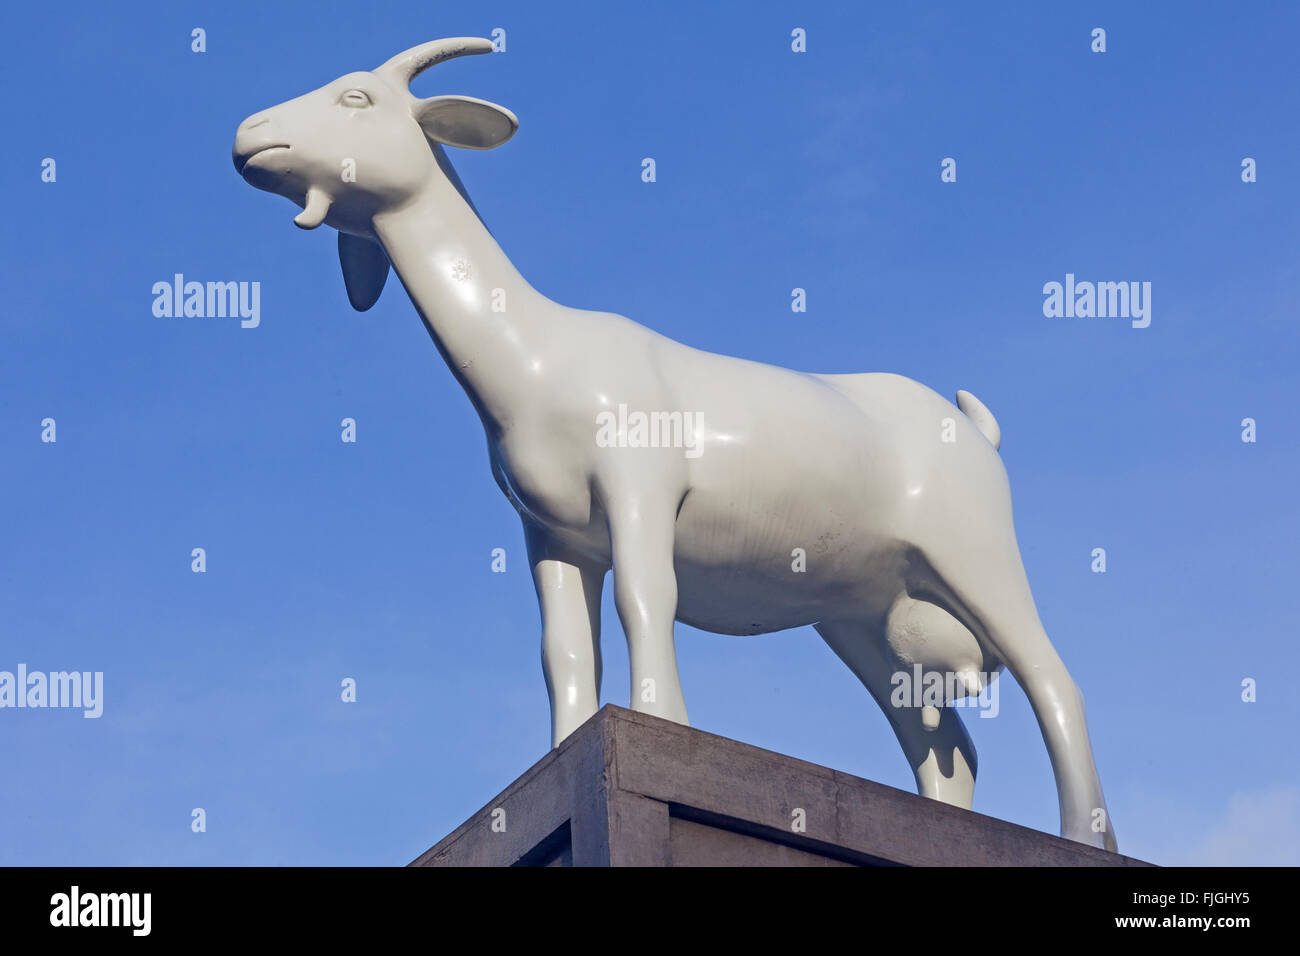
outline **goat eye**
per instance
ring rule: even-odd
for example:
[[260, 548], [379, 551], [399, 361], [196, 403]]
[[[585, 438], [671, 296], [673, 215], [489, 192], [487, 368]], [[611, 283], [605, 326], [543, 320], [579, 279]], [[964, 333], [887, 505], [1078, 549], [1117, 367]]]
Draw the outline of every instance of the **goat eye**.
[[345, 91], [340, 101], [343, 105], [355, 108], [362, 108], [371, 106], [372, 102], [369, 96], [364, 91], [357, 89]]

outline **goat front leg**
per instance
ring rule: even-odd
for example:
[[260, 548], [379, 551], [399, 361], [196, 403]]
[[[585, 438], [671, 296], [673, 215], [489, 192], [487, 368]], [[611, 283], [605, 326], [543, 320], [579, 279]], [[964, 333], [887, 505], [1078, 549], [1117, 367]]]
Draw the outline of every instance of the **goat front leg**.
[[542, 661], [551, 710], [552, 743], [553, 749], [598, 710], [601, 678], [600, 631], [601, 592], [606, 569], [567, 553], [550, 539], [543, 530], [525, 522], [525, 537], [542, 619]]
[[689, 723], [677, 667], [673, 632], [677, 605], [677, 586], [674, 568], [674, 535], [677, 502], [636, 496], [620, 496], [606, 502], [613, 562], [615, 602], [628, 644], [631, 685], [630, 697], [632, 710], [648, 713], [685, 725]]

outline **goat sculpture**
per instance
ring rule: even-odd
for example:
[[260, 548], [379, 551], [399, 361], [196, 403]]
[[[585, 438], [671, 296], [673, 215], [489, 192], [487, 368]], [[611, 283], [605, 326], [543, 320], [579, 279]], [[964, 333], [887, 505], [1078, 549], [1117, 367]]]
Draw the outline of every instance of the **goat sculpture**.
[[[615, 602], [628, 642], [633, 708], [686, 724], [673, 638], [674, 620], [720, 634], [750, 635], [812, 624], [881, 705], [903, 747], [921, 794], [969, 809], [976, 771], [976, 752], [958, 714], [948, 706], [891, 706], [892, 676], [902, 669], [965, 675], [953, 698], [980, 692], [983, 678], [1008, 666], [1026, 692], [1041, 728], [1056, 778], [1063, 836], [1113, 850], [1117, 848], [1090, 747], [1081, 695], [1040, 623], [1019, 553], [996, 421], [975, 396], [959, 391], [956, 407], [917, 382], [892, 374], [813, 375], [691, 349], [618, 315], [566, 308], [540, 295], [517, 272], [478, 217], [442, 147], [490, 149], [508, 141], [519, 125], [511, 111], [479, 99], [451, 95], [417, 99], [407, 88], [413, 77], [447, 58], [493, 51], [486, 39], [453, 37], [416, 46], [369, 72], [352, 72], [313, 92], [251, 116], [238, 127], [232, 158], [244, 180], [302, 206], [296, 225], [335, 227], [348, 298], [361, 311], [380, 296], [391, 262], [440, 352], [483, 421], [495, 480], [521, 516], [542, 618], [542, 656], [556, 746], [598, 709], [600, 600], [605, 573], [613, 569]], [[677, 448], [627, 427], [639, 411], [655, 427], [688, 423]], [[804, 573], [791, 573], [798, 548], [808, 553]]]

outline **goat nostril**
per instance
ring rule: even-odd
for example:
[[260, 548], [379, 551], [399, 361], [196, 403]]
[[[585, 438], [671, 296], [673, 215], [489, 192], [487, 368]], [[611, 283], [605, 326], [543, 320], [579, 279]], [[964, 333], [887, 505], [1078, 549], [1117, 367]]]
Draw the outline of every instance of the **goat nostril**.
[[265, 117], [255, 122], [253, 121], [246, 121], [242, 128], [245, 130], [250, 130], [269, 123], [269, 117]]

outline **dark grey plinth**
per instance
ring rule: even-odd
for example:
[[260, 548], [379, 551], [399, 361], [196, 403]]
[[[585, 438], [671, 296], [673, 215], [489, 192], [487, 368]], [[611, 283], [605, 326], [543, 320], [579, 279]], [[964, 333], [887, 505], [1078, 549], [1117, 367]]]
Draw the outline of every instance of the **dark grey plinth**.
[[[662, 866], [729, 865], [763, 866], [944, 865], [1126, 866], [1147, 864], [796, 759], [608, 704], [470, 819], [414, 861], [412, 866]], [[795, 809], [802, 809], [806, 830], [794, 832]]]

